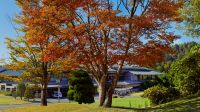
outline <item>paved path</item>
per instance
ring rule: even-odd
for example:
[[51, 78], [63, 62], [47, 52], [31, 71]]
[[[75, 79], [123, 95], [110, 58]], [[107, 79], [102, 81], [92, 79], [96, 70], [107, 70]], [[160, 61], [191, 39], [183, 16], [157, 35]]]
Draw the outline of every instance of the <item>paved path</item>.
[[[33, 103], [25, 104], [5, 104], [7, 105], [2, 104], [2, 106], [0, 103], [0, 110], [4, 110], [14, 108], [28, 106], [36, 105], [40, 105], [40, 98], [36, 98], [35, 101], [31, 102]], [[48, 103], [49, 104], [58, 103], [58, 102], [62, 103], [66, 103], [70, 101], [66, 98], [62, 99], [64, 98], [60, 99], [60, 101], [57, 100], [59, 99], [53, 98], [49, 98], [47, 99]], [[95, 96], [95, 100], [99, 99], [97, 98], [99, 97]], [[6, 96], [0, 96], [1, 97], [8, 97]], [[32, 101], [31, 99], [30, 102]]]
[[0, 110], [2, 110], [14, 108], [26, 106], [39, 105], [39, 103], [32, 103], [28, 104], [12, 104], [8, 105], [10, 104], [4, 105], [0, 105]]

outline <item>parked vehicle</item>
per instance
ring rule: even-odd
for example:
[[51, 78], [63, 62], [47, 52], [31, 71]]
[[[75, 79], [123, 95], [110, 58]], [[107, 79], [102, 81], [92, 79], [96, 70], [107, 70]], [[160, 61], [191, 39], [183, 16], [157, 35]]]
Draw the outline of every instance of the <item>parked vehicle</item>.
[[63, 97], [61, 92], [57, 91], [54, 91], [52, 96], [55, 98], [62, 98]]

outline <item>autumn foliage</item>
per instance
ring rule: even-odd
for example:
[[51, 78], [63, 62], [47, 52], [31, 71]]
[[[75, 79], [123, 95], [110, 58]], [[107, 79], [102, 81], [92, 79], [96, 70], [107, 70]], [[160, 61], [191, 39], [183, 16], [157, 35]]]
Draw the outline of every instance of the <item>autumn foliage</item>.
[[[92, 74], [92, 75], [99, 85], [100, 91], [100, 105], [102, 106], [106, 98], [108, 98], [107, 106], [111, 106], [112, 100], [112, 94], [124, 64], [135, 64], [143, 66], [150, 66], [163, 60], [165, 53], [171, 52], [170, 45], [174, 40], [176, 38], [173, 33], [167, 30], [171, 22], [179, 21], [177, 10], [181, 5], [174, 0], [96, 0], [17, 0], [19, 5], [22, 9], [22, 13], [17, 17], [19, 22], [25, 26], [21, 29], [28, 35], [28, 42], [33, 45], [40, 45], [43, 50], [43, 60], [44, 62], [61, 59], [65, 62], [65, 66], [74, 68], [79, 67], [83, 68]], [[108, 68], [118, 64], [118, 69], [107, 92], [105, 89], [105, 85], [108, 75]]]

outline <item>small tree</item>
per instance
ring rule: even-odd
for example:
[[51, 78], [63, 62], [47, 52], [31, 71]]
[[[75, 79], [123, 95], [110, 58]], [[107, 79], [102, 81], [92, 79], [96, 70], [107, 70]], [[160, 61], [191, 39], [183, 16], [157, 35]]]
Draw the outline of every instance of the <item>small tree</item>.
[[16, 91], [17, 95], [18, 96], [21, 98], [21, 101], [24, 95], [24, 93], [26, 89], [25, 84], [21, 83], [20, 82], [17, 86], [17, 93]]
[[72, 73], [74, 75], [70, 78], [69, 79], [69, 86], [70, 84], [69, 88], [68, 95], [69, 100], [73, 100], [78, 102], [79, 104], [86, 103], [93, 103], [94, 101], [94, 94], [95, 92], [94, 87], [92, 81], [92, 80], [88, 74], [88, 73], [82, 70], [77, 70]]
[[26, 89], [24, 95], [24, 96], [29, 102], [29, 99], [34, 99], [35, 97], [35, 93], [34, 95], [35, 89], [35, 88], [31, 86], [28, 86], [27, 84]]

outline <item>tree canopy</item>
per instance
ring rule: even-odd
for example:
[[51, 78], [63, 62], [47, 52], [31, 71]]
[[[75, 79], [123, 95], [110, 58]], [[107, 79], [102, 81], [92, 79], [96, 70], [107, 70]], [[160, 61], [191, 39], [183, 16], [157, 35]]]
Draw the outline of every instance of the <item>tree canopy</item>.
[[183, 1], [183, 5], [184, 4], [182, 8], [180, 10], [180, 14], [186, 26], [185, 29], [186, 33], [194, 37], [200, 37], [200, 1], [198, 0], [180, 0]]
[[[17, 16], [17, 22], [24, 26], [20, 29], [27, 33], [27, 42], [30, 44], [40, 46], [43, 51], [42, 54], [42, 60], [45, 62], [60, 59], [65, 62], [65, 66], [76, 68], [77, 67], [83, 68], [92, 74], [99, 86], [100, 92], [100, 107], [104, 104], [106, 98], [108, 98], [106, 106], [110, 107], [112, 103], [112, 95], [123, 66], [126, 64], [136, 64], [144, 66], [149, 66], [162, 61], [165, 54], [171, 52], [170, 45], [174, 40], [176, 38], [173, 33], [167, 30], [171, 22], [179, 20], [177, 11], [180, 5], [176, 0], [117, 0], [115, 1], [109, 0], [45, 0], [16, 0], [23, 12]], [[118, 66], [117, 71], [113, 78], [108, 90], [105, 89], [106, 82], [108, 79], [108, 68], [117, 64]]]
[[200, 63], [199, 59], [200, 51], [200, 45], [197, 45], [192, 48], [189, 53], [186, 54], [183, 58], [179, 59], [172, 64], [170, 68], [171, 68], [168, 74], [167, 74], [172, 83], [177, 87], [178, 87], [182, 94], [185, 95], [193, 94], [199, 91], [200, 89], [200, 80], [199, 76], [200, 70]]

